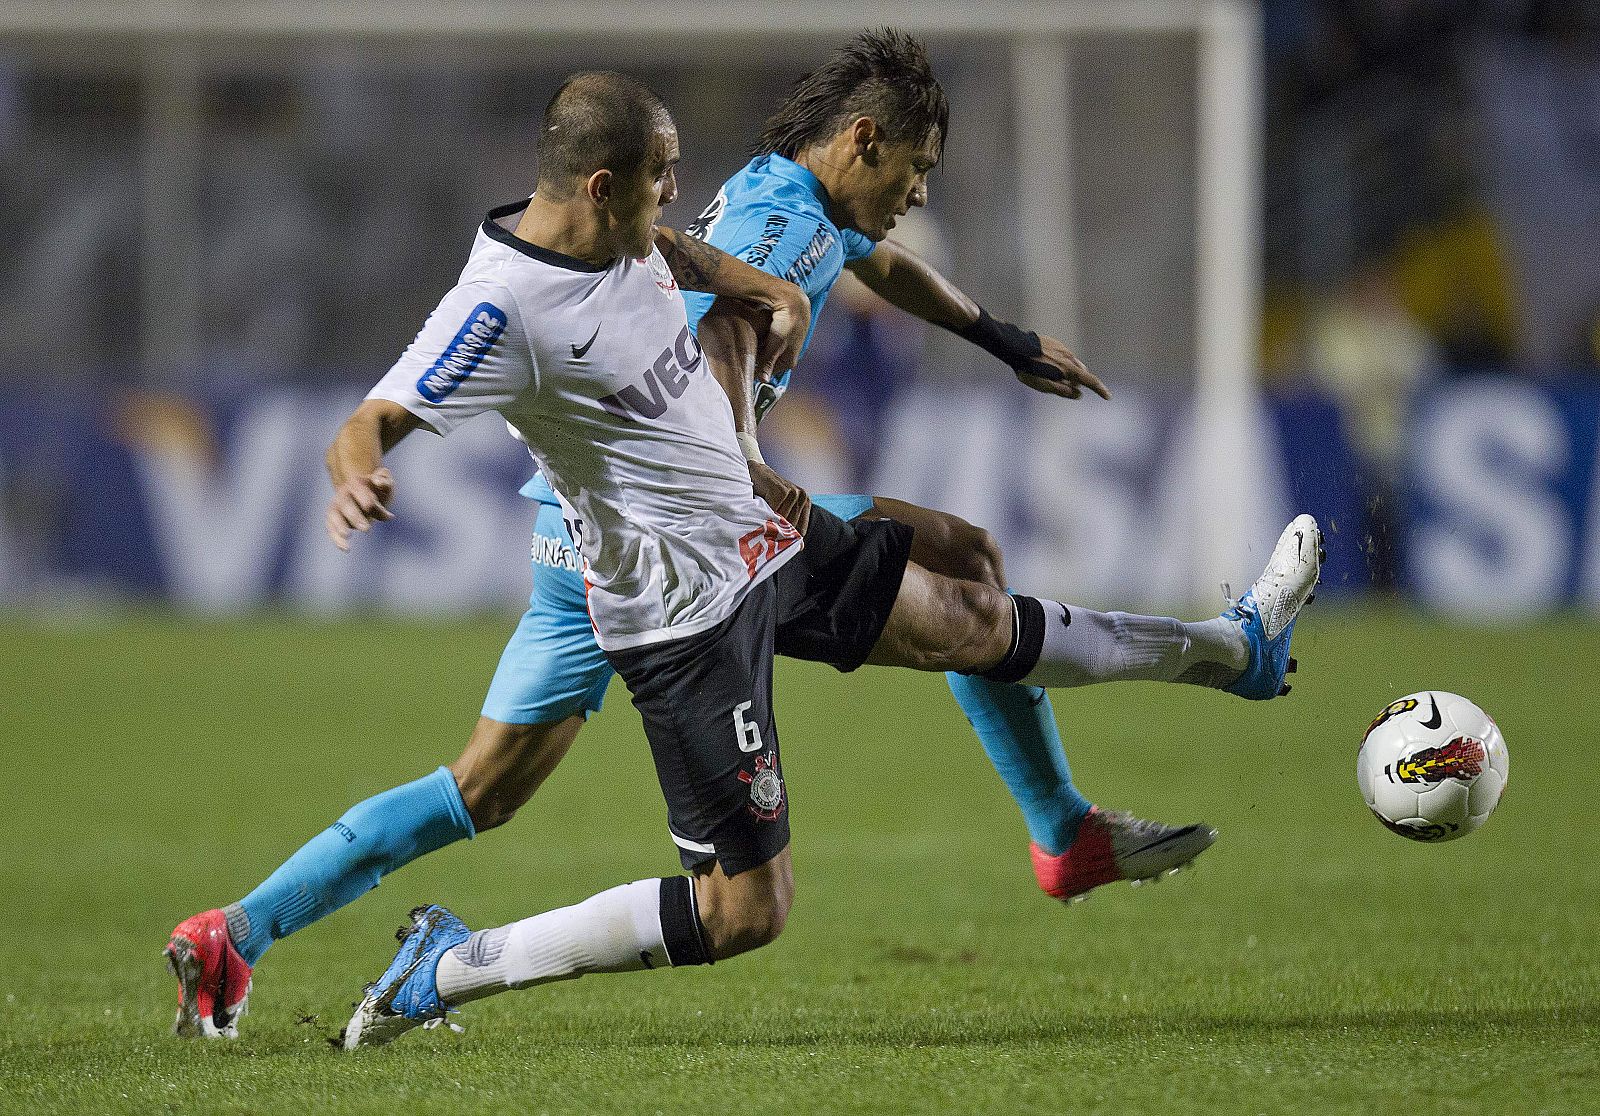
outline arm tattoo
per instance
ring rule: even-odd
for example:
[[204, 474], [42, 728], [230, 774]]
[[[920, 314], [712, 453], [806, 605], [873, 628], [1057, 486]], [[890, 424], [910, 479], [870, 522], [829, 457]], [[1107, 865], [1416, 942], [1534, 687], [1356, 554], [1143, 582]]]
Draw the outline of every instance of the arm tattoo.
[[713, 291], [712, 285], [725, 260], [729, 258], [728, 254], [702, 241], [683, 233], [674, 231], [670, 248], [665, 254], [666, 261], [680, 287], [692, 291]]

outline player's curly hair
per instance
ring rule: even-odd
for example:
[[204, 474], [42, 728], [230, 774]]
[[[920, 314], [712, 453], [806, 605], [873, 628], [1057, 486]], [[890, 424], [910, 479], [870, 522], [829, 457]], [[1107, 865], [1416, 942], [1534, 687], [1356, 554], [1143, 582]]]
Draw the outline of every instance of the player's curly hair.
[[928, 60], [924, 45], [910, 34], [891, 28], [863, 31], [818, 68], [797, 81], [781, 108], [767, 121], [755, 147], [754, 154], [778, 154], [792, 159], [808, 146], [831, 138], [857, 117], [871, 116], [891, 139], [922, 143], [937, 130], [941, 149], [948, 134], [948, 102]]
[[641, 82], [625, 74], [609, 71], [585, 71], [569, 76], [553, 96], [544, 114], [536, 151], [539, 168], [539, 193], [557, 199], [570, 196], [577, 180], [585, 179], [596, 171], [604, 168], [625, 176], [635, 173], [649, 155], [651, 137], [658, 128], [672, 125], [671, 116], [662, 100]]

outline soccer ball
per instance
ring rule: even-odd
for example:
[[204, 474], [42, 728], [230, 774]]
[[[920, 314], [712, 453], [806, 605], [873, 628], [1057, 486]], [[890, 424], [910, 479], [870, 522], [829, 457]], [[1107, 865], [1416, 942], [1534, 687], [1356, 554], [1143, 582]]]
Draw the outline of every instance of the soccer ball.
[[1374, 815], [1391, 831], [1413, 840], [1431, 842], [1454, 840], [1481, 827], [1496, 807], [1508, 778], [1509, 764], [1505, 742], [1496, 723], [1476, 705], [1459, 695], [1434, 690], [1408, 695], [1389, 704], [1368, 727], [1358, 755], [1357, 778], [1363, 798]]

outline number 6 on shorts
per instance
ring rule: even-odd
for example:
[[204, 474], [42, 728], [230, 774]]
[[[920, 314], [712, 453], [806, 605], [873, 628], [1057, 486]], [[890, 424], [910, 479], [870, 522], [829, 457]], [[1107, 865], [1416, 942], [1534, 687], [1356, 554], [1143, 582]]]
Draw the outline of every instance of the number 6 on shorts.
[[739, 747], [742, 752], [748, 753], [760, 751], [763, 747], [758, 724], [744, 720], [744, 713], [751, 709], [753, 702], [748, 700], [736, 706], [733, 711], [733, 722], [739, 738]]

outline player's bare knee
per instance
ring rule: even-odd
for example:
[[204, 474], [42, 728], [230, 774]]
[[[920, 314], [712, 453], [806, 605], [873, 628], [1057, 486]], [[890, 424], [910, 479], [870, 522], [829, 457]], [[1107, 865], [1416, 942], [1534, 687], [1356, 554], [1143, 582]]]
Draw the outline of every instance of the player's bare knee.
[[509, 822], [531, 796], [532, 790], [513, 764], [483, 762], [481, 756], [475, 756], [470, 745], [468, 750], [450, 768], [463, 802], [477, 832], [483, 832]]
[[774, 891], [762, 895], [759, 900], [745, 905], [740, 910], [733, 940], [737, 947], [736, 952], [743, 952], [756, 949], [773, 943], [781, 934], [785, 927], [792, 902], [792, 895]]
[[778, 938], [786, 926], [789, 915], [793, 905], [794, 889], [792, 874], [786, 871], [776, 877], [767, 894], [767, 900], [763, 910], [764, 917], [760, 930], [764, 939], [763, 944], [769, 944]]
[[1002, 590], [978, 581], [947, 579], [941, 586], [941, 646], [937, 661], [929, 669], [972, 669], [1002, 655], [1009, 646], [1013, 624], [1010, 601]]
[[1004, 591], [1006, 585], [1003, 554], [995, 537], [987, 529], [967, 524], [963, 539], [962, 551], [965, 556], [967, 572], [962, 575], [965, 579]]
[[478, 728], [460, 757], [450, 765], [450, 773], [456, 780], [456, 790], [461, 791], [461, 802], [472, 819], [472, 825], [479, 834], [510, 821], [533, 793], [516, 759], [515, 751], [508, 742]]
[[783, 932], [793, 901], [793, 879], [787, 865], [765, 865], [731, 878], [720, 875], [701, 877], [698, 892], [701, 923], [713, 958], [721, 960], [771, 944]]
[[1009, 597], [1001, 588], [975, 581], [952, 582], [948, 619], [951, 653], [943, 669], [966, 670], [981, 669], [992, 665], [1004, 657], [1010, 647], [1015, 626], [1014, 611]]
[[780, 936], [786, 924], [790, 902], [775, 895], [769, 895], [725, 909], [720, 924], [712, 933], [712, 949], [714, 957], [721, 959], [763, 947], [772, 943]]
[[530, 795], [506, 788], [489, 781], [468, 779], [464, 783], [461, 775], [457, 773], [457, 785], [476, 832], [484, 832], [509, 822]]
[[464, 752], [449, 768], [474, 827], [480, 833], [509, 822], [528, 801], [569, 748], [576, 733], [559, 722], [552, 725], [518, 725], [506, 724], [481, 717]]
[[898, 519], [911, 524], [916, 529], [912, 547], [912, 560], [932, 572], [951, 578], [976, 581], [999, 588], [1005, 587], [1003, 556], [996, 541], [989, 531], [956, 516], [880, 498], [875, 501], [873, 514]]
[[1013, 626], [1010, 601], [1005, 592], [986, 584], [936, 575], [916, 565], [909, 566], [888, 625], [868, 661], [876, 665], [890, 665], [928, 671], [984, 669], [998, 661], [1009, 647]]
[[937, 571], [959, 580], [977, 582], [990, 587], [1004, 589], [1005, 585], [1003, 555], [994, 537], [988, 530], [954, 517], [947, 517], [943, 525], [945, 529], [936, 540], [941, 552]]

